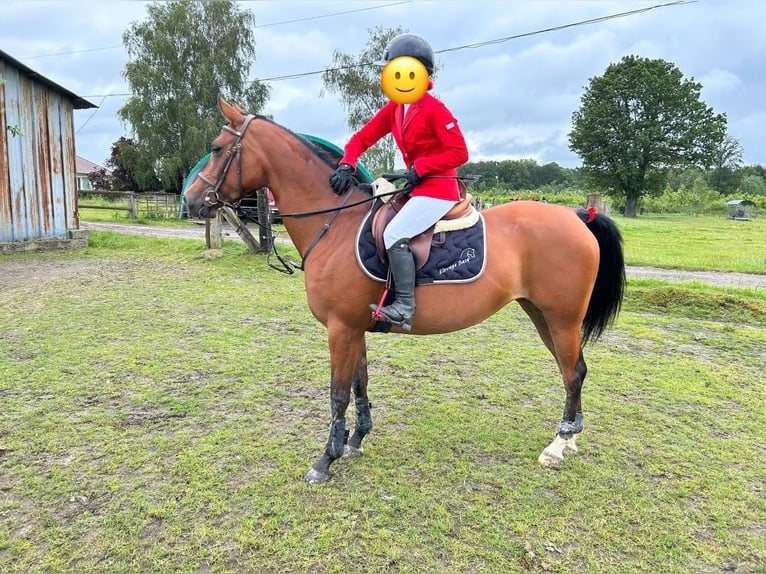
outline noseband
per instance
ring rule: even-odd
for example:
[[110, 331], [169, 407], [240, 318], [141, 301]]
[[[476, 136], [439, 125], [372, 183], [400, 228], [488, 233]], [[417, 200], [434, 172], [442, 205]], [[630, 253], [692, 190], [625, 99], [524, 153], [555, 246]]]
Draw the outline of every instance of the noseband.
[[220, 199], [219, 192], [222, 185], [227, 175], [235, 156], [237, 160], [237, 173], [240, 195], [244, 195], [242, 183], [241, 160], [241, 143], [244, 135], [250, 123], [254, 119], [254, 115], [247, 115], [238, 130], [235, 130], [226, 125], [221, 128], [237, 137], [226, 153], [226, 161], [215, 183], [206, 177], [201, 169], [198, 173], [197, 176], [210, 187], [204, 194], [202, 198], [203, 205], [210, 208], [228, 205], [228, 203]]

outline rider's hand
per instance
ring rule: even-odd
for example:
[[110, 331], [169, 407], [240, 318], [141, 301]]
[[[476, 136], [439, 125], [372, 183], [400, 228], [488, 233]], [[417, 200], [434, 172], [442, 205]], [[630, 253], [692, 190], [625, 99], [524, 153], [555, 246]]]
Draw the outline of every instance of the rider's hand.
[[408, 184], [413, 187], [417, 185], [422, 182], [422, 178], [418, 174], [413, 164], [405, 174], [405, 178]]
[[330, 186], [336, 194], [342, 194], [353, 185], [357, 183], [355, 176], [355, 170], [350, 164], [340, 164], [332, 174], [329, 179]]

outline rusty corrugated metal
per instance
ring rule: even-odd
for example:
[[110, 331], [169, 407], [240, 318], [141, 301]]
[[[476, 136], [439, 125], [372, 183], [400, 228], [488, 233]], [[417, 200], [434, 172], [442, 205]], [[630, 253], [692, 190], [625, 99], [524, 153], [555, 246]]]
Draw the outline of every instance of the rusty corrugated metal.
[[[66, 238], [69, 230], [78, 228], [73, 117], [74, 101], [71, 93], [36, 74], [30, 74], [28, 69], [0, 52], [0, 156], [0, 243], [52, 238]], [[14, 135], [9, 126], [19, 127], [22, 133]], [[88, 103], [81, 99], [75, 100], [80, 107]]]

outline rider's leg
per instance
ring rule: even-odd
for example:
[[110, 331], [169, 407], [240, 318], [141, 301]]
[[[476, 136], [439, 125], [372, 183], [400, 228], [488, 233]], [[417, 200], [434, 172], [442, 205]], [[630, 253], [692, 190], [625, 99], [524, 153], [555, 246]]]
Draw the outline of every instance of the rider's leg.
[[[444, 216], [456, 202], [420, 196], [410, 198], [401, 210], [392, 220], [384, 231], [384, 240], [394, 281], [396, 299], [392, 304], [382, 308], [380, 312], [388, 322], [399, 326], [406, 331], [410, 331], [415, 308], [414, 294], [415, 282], [415, 263], [409, 245], [409, 239], [423, 232]], [[370, 306], [375, 311], [374, 304]]]

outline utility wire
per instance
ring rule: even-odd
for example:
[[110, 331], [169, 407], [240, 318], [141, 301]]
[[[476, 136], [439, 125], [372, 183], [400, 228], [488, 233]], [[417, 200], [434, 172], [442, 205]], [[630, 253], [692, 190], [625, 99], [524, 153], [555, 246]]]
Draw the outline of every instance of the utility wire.
[[[627, 17], [661, 8], [696, 3], [698, 0], [677, 0], [672, 2], [657, 5], [576, 22], [518, 34], [501, 38], [437, 50], [433, 51], [437, 54], [459, 51], [466, 49], [472, 49], [507, 42], [511, 40], [553, 32], [575, 27], [589, 25], [614, 19]], [[257, 78], [257, 81], [265, 82], [270, 81], [279, 81], [320, 74], [327, 72], [347, 70], [370, 66], [375, 64], [367, 62], [362, 63], [319, 70], [262, 78]]]
[[[254, 29], [271, 27], [333, 17], [343, 15], [384, 8], [411, 3], [413, 0], [402, 0], [402, 1], [386, 4], [371, 6], [350, 10], [306, 17], [296, 19], [281, 21], [254, 26]], [[123, 47], [123, 44], [93, 48], [83, 49], [61, 52], [43, 54], [19, 58], [21, 60], [30, 60], [58, 56], [77, 54], [91, 52], [111, 50]]]
[[104, 95], [101, 101], [98, 105], [82, 125], [79, 126], [75, 132], [75, 135], [81, 131], [90, 121], [100, 109], [106, 99], [110, 95]]
[[[676, 0], [676, 1], [655, 5], [643, 8], [561, 25], [480, 42], [436, 50], [436, 54], [453, 52], [507, 42], [516, 39], [558, 31], [575, 27], [589, 25], [614, 19], [627, 17], [661, 8], [697, 3], [697, 0]], [[375, 65], [374, 63], [363, 63], [298, 73], [256, 79], [257, 81], [266, 82], [282, 81], [320, 74], [330, 71], [338, 71]], [[82, 96], [86, 98], [130, 96], [131, 92], [92, 95]], [[313, 19], [332, 16], [343, 13], [337, 13], [307, 18]], [[399, 3], [384, 5], [390, 6], [406, 2], [397, 2]], [[288, 21], [271, 24], [276, 25], [289, 22]]]

